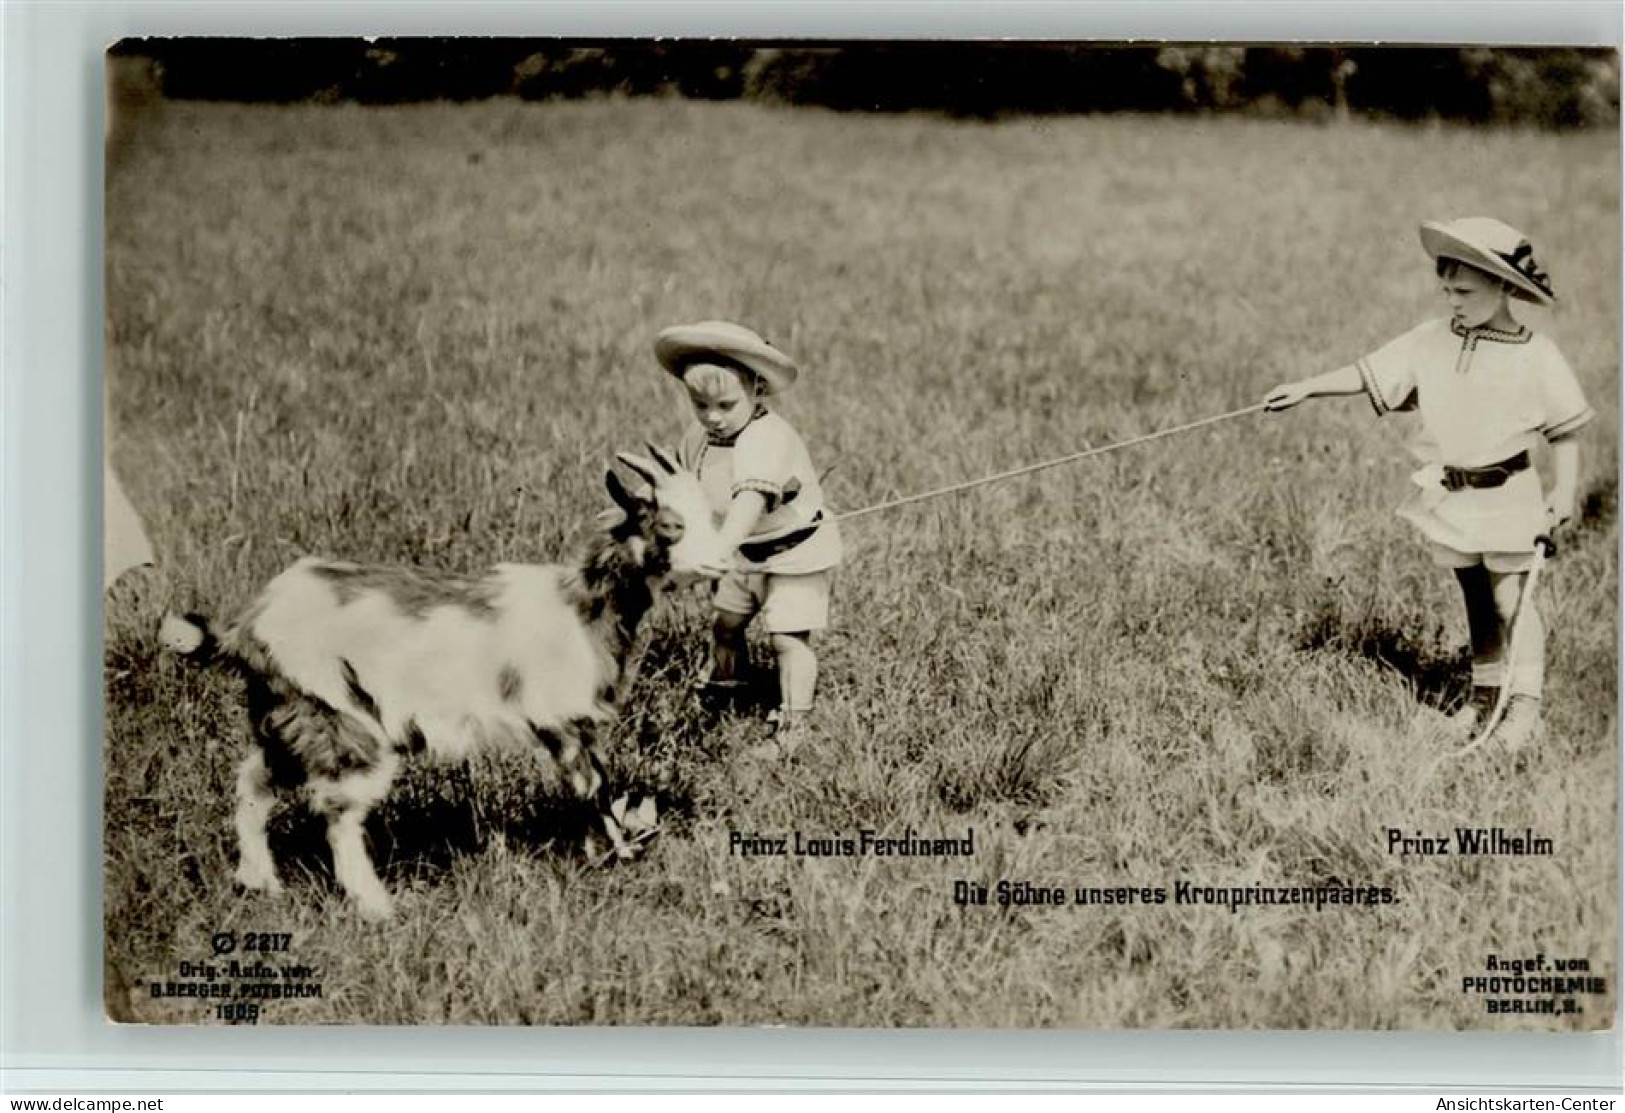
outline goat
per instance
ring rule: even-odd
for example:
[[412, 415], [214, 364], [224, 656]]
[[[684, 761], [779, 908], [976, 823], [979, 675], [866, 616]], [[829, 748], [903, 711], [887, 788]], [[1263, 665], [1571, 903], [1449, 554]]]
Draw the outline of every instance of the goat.
[[235, 825], [241, 856], [235, 879], [249, 890], [281, 891], [265, 830], [280, 789], [304, 788], [311, 808], [325, 817], [337, 882], [369, 920], [390, 918], [393, 904], [365, 849], [362, 826], [370, 810], [387, 796], [405, 754], [455, 761], [492, 747], [545, 750], [580, 798], [590, 800], [618, 858], [634, 856], [617, 820], [596, 743], [599, 730], [612, 718], [632, 640], [662, 577], [691, 575], [720, 552], [721, 540], [696, 476], [651, 445], [652, 460], [621, 453], [617, 458], [650, 484], [633, 492], [610, 470], [605, 484], [618, 509], [599, 517], [608, 534], [581, 566], [503, 564], [479, 578], [304, 557], [272, 580], [229, 629], [216, 636], [206, 617], [168, 615], [160, 632], [164, 646], [189, 658], [223, 663], [244, 675], [253, 743], [237, 773]]

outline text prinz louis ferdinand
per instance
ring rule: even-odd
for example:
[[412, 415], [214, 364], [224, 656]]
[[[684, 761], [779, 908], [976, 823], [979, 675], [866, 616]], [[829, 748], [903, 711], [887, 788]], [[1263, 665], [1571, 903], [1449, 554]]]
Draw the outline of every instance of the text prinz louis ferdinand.
[[926, 837], [906, 827], [900, 836], [884, 836], [871, 829], [861, 829], [856, 835], [845, 833], [813, 834], [796, 831], [779, 834], [767, 834], [734, 830], [729, 831], [729, 855], [741, 857], [970, 857], [975, 855], [975, 831], [968, 827], [962, 837]]

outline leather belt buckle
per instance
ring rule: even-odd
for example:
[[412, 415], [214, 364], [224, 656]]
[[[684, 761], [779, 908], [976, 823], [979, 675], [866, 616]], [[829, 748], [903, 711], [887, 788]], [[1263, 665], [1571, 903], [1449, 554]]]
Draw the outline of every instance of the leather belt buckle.
[[1529, 458], [1527, 452], [1523, 452], [1500, 463], [1474, 468], [1464, 468], [1444, 465], [1442, 483], [1446, 490], [1453, 492], [1468, 488], [1479, 489], [1490, 489], [1500, 487], [1515, 475], [1529, 467]]

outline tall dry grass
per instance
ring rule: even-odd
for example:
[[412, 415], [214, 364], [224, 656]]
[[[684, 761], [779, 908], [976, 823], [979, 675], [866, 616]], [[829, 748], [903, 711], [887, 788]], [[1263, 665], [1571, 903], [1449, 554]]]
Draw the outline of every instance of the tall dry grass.
[[[1620, 233], [1618, 136], [1120, 117], [979, 124], [674, 101], [272, 109], [166, 103], [123, 120], [108, 179], [108, 374], [115, 460], [163, 555], [170, 587], [113, 597], [107, 650], [106, 893], [110, 1009], [116, 1016], [206, 1021], [205, 1006], [153, 1003], [146, 988], [227, 928], [293, 932], [295, 958], [319, 968], [324, 998], [267, 1007], [266, 1022], [1356, 1027], [1594, 1027], [1613, 1014], [1618, 871], [1616, 699]], [[1524, 767], [1494, 750], [1446, 763], [1427, 710], [1462, 683], [1464, 629], [1453, 585], [1391, 514], [1405, 483], [1404, 430], [1354, 399], [1226, 425], [851, 525], [813, 738], [789, 761], [750, 761], [762, 724], [748, 716], [704, 720], [686, 691], [706, 652], [704, 602], [679, 593], [654, 617], [611, 763], [619, 780], [662, 797], [667, 826], [648, 858], [628, 868], [591, 869], [576, 849], [580, 826], [540, 772], [517, 760], [413, 773], [370, 831], [403, 915], [388, 930], [361, 926], [334, 892], [318, 824], [293, 811], [274, 828], [288, 893], [275, 900], [233, 893], [229, 793], [244, 732], [233, 684], [158, 655], [148, 620], [164, 601], [227, 615], [301, 552], [459, 568], [569, 557], [583, 542], [613, 450], [679, 434], [682, 404], [648, 349], [660, 326], [719, 315], [749, 323], [796, 356], [806, 373], [782, 408], [809, 440], [836, 508], [849, 509], [1247, 405], [1277, 381], [1345, 363], [1438, 309], [1416, 222], [1485, 211], [1534, 230], [1564, 300], [1558, 313], [1528, 315], [1557, 336], [1601, 416], [1583, 443], [1584, 512], [1550, 575], [1549, 738]], [[1393, 887], [1400, 902], [1380, 909], [958, 908], [954, 880], [1078, 885], [1359, 883]], [[1459, 984], [1493, 953], [1589, 957], [1610, 989], [1557, 1019], [1493, 1018]], [[860, 829], [977, 834], [973, 860], [745, 859], [729, 854], [729, 831], [816, 835]], [[1432, 831], [1460, 825], [1532, 826], [1558, 844], [1552, 859], [1399, 858], [1386, 853], [1385, 828]]]

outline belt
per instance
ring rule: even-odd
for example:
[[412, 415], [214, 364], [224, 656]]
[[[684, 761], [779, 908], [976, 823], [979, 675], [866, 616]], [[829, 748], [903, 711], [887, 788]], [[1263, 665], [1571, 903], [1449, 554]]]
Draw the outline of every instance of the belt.
[[751, 563], [761, 563], [798, 545], [812, 536], [821, 526], [823, 519], [822, 510], [816, 512], [810, 523], [779, 536], [757, 542], [747, 542], [739, 545], [739, 552]]
[[1465, 468], [1444, 465], [1443, 485], [1447, 490], [1458, 491], [1465, 488], [1484, 489], [1500, 487], [1513, 476], [1527, 469], [1530, 465], [1529, 454], [1525, 451], [1498, 463], [1476, 468]]

